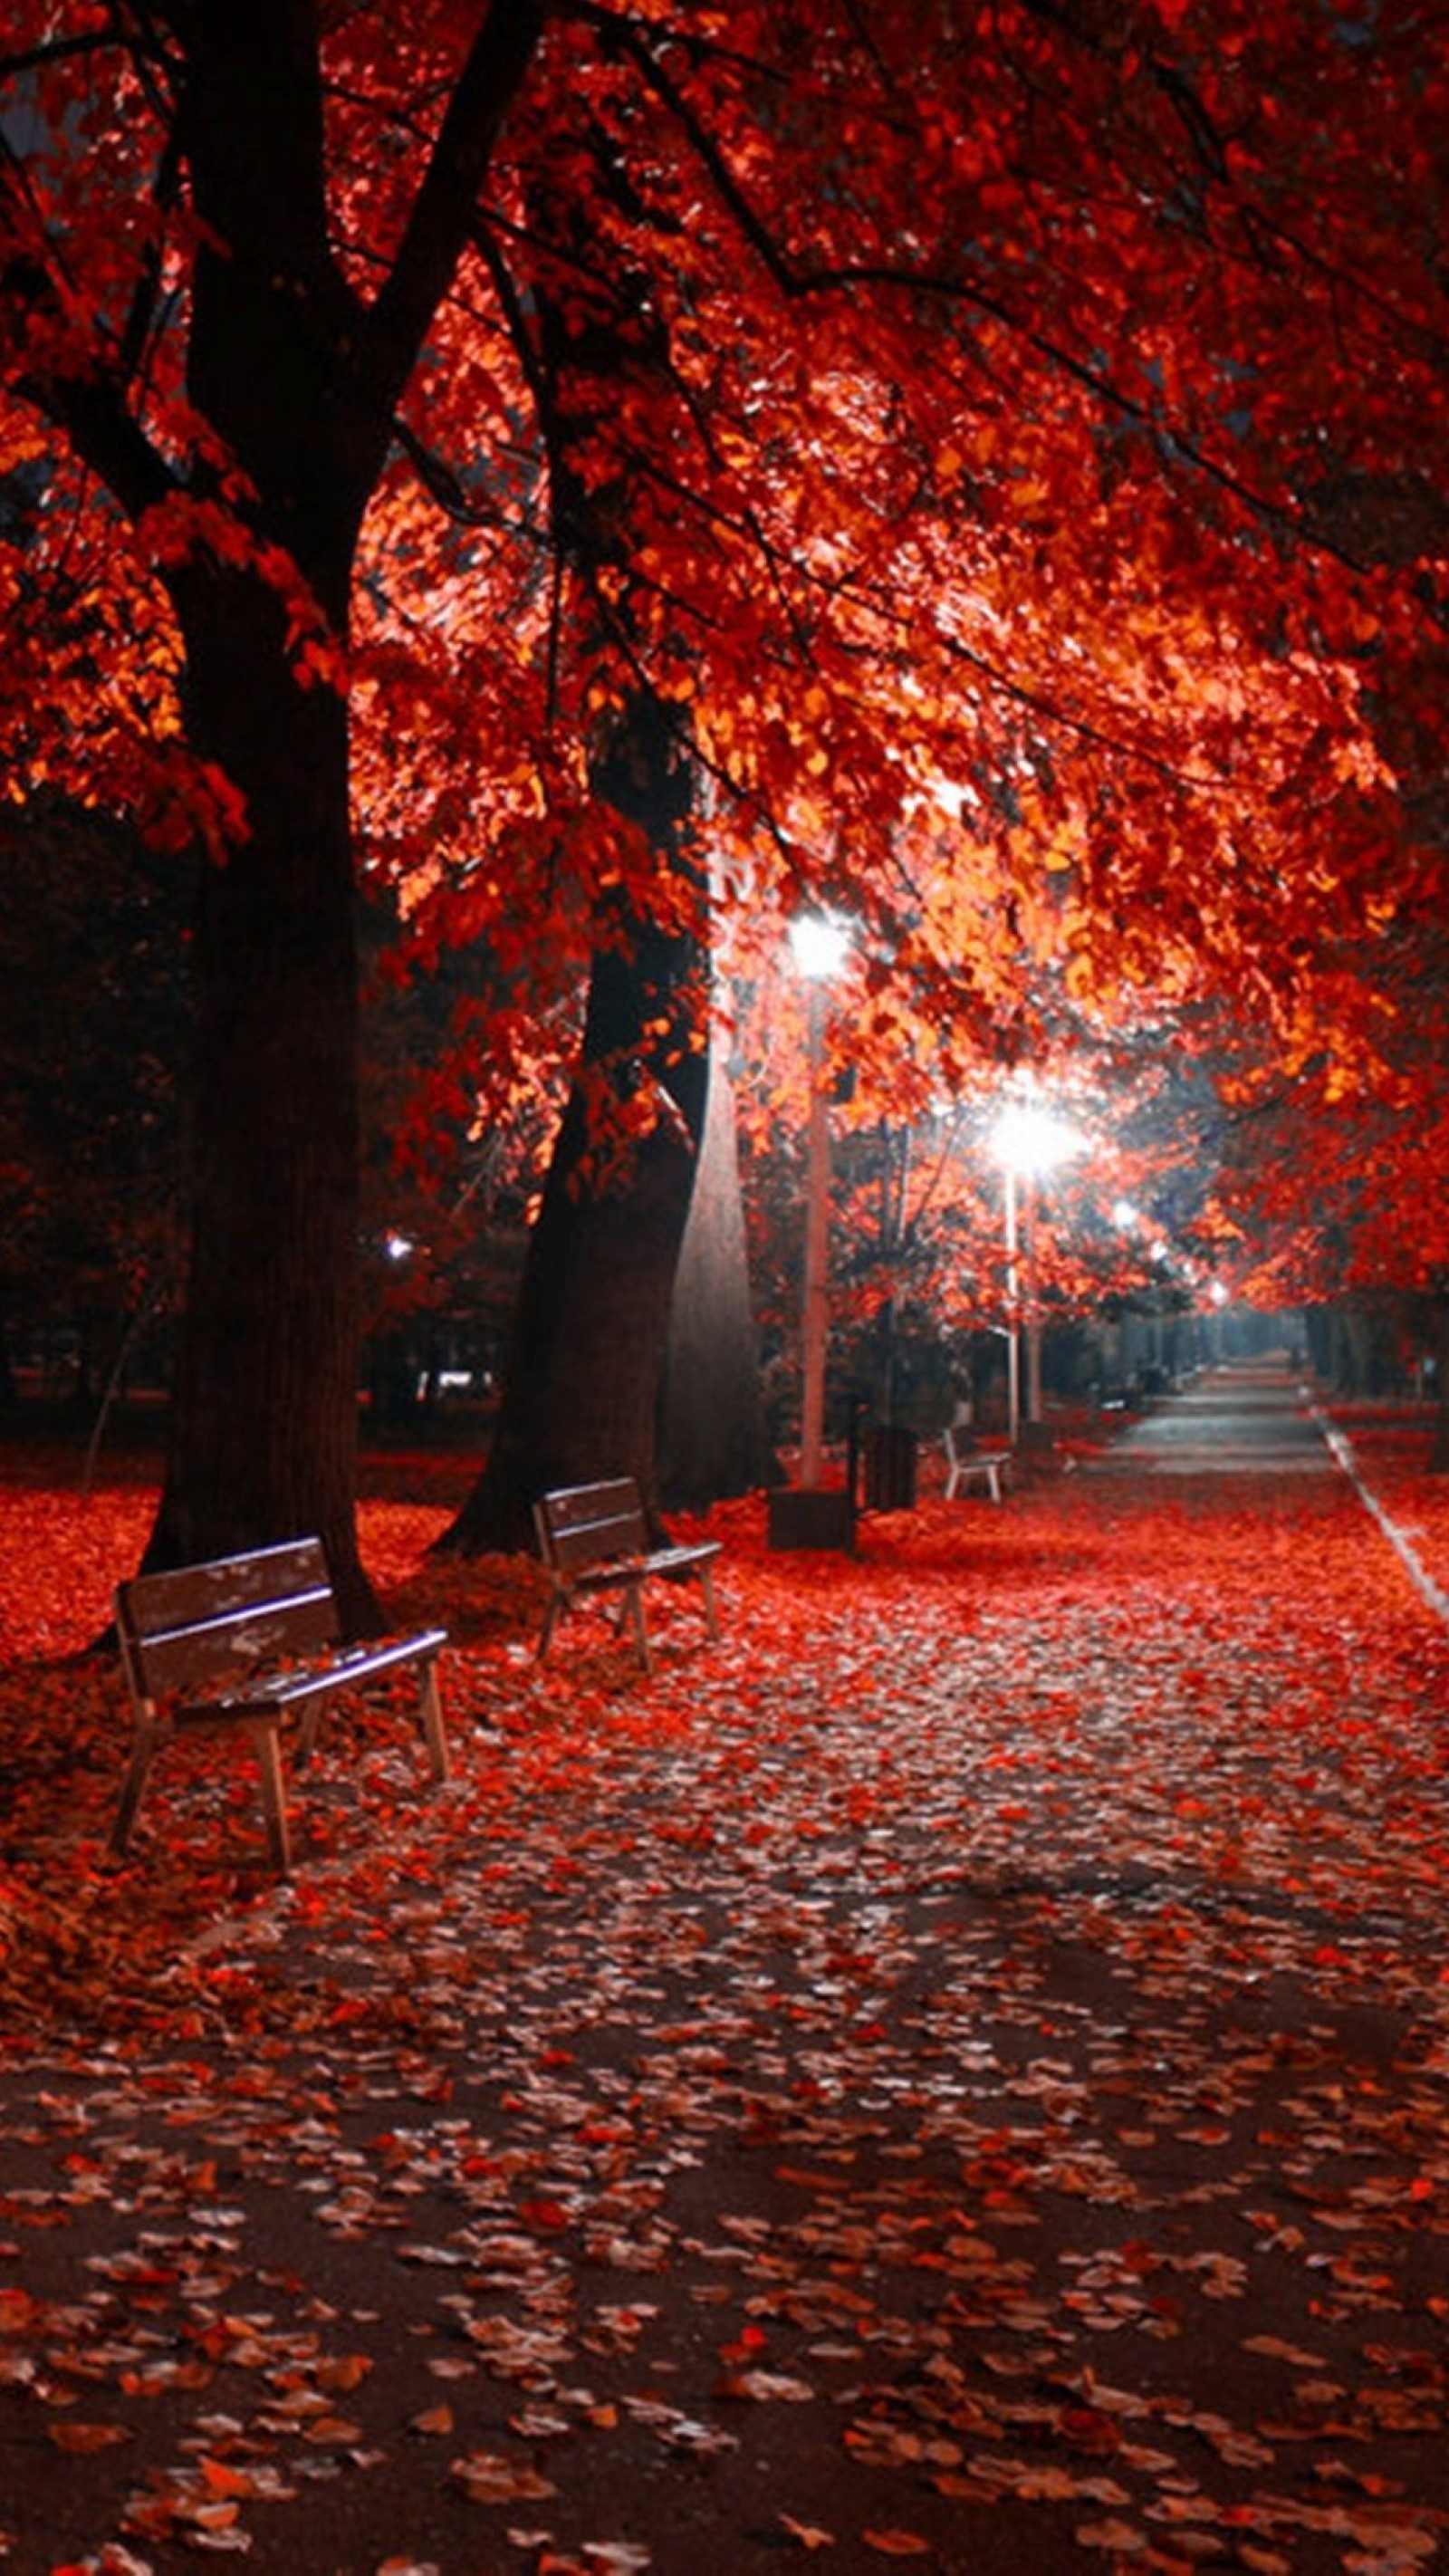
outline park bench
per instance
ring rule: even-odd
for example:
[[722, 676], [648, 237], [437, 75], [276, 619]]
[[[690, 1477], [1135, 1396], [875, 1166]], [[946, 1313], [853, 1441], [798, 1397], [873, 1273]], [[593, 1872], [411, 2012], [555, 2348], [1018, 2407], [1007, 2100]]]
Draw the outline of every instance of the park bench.
[[648, 1580], [695, 1577], [700, 1585], [708, 1634], [717, 1641], [719, 1634], [712, 1568], [720, 1543], [709, 1540], [651, 1548], [638, 1487], [633, 1478], [618, 1478], [546, 1492], [533, 1507], [541, 1558], [550, 1579], [550, 1591], [537, 1651], [540, 1660], [546, 1656], [559, 1623], [580, 1597], [615, 1591], [620, 1595], [618, 1627], [629, 1621], [640, 1663], [646, 1672], [654, 1668], [643, 1608], [643, 1589]]
[[983, 1485], [994, 1503], [1002, 1502], [1011, 1466], [1011, 1451], [980, 1451], [970, 1445], [949, 1425], [943, 1434], [947, 1465], [946, 1500], [954, 1499], [963, 1489], [975, 1484]]
[[408, 1664], [419, 1669], [418, 1716], [434, 1778], [447, 1780], [450, 1764], [436, 1677], [436, 1659], [448, 1636], [437, 1629], [340, 1648], [340, 1622], [322, 1543], [314, 1537], [140, 1578], [119, 1585], [115, 1602], [120, 1651], [135, 1715], [133, 1745], [111, 1837], [113, 1854], [127, 1852], [155, 1758], [167, 1743], [200, 1733], [247, 1734], [256, 1752], [271, 1856], [282, 1877], [290, 1871], [291, 1845], [281, 1757], [281, 1730], [294, 1717], [300, 1717], [299, 1769], [311, 1756], [326, 1700]]

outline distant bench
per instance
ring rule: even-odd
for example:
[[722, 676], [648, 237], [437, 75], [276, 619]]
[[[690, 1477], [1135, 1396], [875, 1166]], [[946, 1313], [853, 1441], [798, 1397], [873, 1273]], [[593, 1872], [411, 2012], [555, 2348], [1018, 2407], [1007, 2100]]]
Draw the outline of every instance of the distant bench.
[[291, 1847], [280, 1747], [281, 1728], [300, 1711], [299, 1768], [311, 1756], [326, 1699], [408, 1664], [419, 1670], [418, 1715], [434, 1779], [445, 1781], [451, 1768], [436, 1678], [436, 1659], [448, 1636], [438, 1628], [340, 1649], [340, 1622], [322, 1543], [310, 1538], [123, 1582], [115, 1594], [120, 1650], [135, 1714], [133, 1745], [110, 1842], [115, 1855], [127, 1852], [153, 1763], [165, 1744], [202, 1732], [246, 1733], [257, 1755], [271, 1857], [281, 1876], [291, 1869]]
[[611, 1591], [621, 1594], [618, 1625], [629, 1619], [640, 1663], [646, 1672], [654, 1668], [641, 1597], [646, 1583], [654, 1579], [696, 1578], [700, 1586], [708, 1635], [717, 1641], [719, 1633], [711, 1563], [720, 1551], [716, 1540], [651, 1548], [638, 1487], [633, 1478], [619, 1478], [550, 1491], [534, 1505], [534, 1518], [541, 1554], [551, 1587], [537, 1651], [540, 1660], [547, 1655], [559, 1622], [580, 1596]]
[[1011, 1451], [980, 1451], [961, 1441], [949, 1425], [943, 1434], [947, 1465], [946, 1500], [954, 1499], [966, 1487], [976, 1484], [984, 1485], [994, 1503], [1002, 1503], [1012, 1464]]

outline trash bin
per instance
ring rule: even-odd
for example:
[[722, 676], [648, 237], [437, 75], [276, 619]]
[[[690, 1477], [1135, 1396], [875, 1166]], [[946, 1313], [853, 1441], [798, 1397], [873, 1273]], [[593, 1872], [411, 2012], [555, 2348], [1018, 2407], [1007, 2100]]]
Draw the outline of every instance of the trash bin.
[[913, 1508], [916, 1501], [918, 1440], [915, 1431], [899, 1425], [874, 1425], [867, 1432], [865, 1444], [865, 1509], [883, 1511]]
[[855, 1540], [855, 1498], [849, 1487], [805, 1488], [780, 1487], [768, 1492], [768, 1544], [771, 1551], [821, 1550], [854, 1553]]

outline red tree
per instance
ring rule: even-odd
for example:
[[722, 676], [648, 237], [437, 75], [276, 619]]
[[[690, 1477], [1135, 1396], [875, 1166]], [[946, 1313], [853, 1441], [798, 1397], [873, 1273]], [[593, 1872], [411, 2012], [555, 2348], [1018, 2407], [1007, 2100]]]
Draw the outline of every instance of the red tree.
[[[37, 415], [66, 442], [16, 579], [75, 580], [60, 513], [74, 501], [95, 579], [61, 638], [78, 676], [101, 601], [106, 737], [83, 748], [159, 816], [183, 810], [219, 852], [201, 907], [193, 1277], [159, 1548], [191, 1554], [306, 1524], [321, 1527], [360, 1608], [350, 1517], [356, 1207], [349, 690], [362, 788], [406, 742], [438, 670], [443, 791], [423, 783], [388, 855], [404, 873], [460, 868], [462, 919], [486, 904], [523, 945], [588, 948], [620, 839], [589, 793], [599, 734], [644, 694], [711, 785], [714, 854], [757, 914], [824, 885], [872, 927], [867, 982], [900, 995], [958, 1055], [1022, 1052], [1042, 1024], [1029, 974], [1046, 957], [1077, 1008], [1154, 980], [1169, 1001], [1210, 981], [1284, 1013], [1303, 945], [1362, 918], [1393, 844], [1364, 698], [1413, 684], [1426, 614], [1420, 555], [1377, 561], [1354, 542], [1353, 504], [1410, 479], [1442, 384], [1433, 230], [1423, 211], [1444, 109], [1444, 65], [1423, 27], [1397, 23], [1362, 45], [1314, 6], [965, 11], [943, 0], [865, 17], [845, 0], [695, 13], [681, 30], [651, 8], [439, 0], [408, 18], [365, 6], [326, 26], [306, 0], [95, 12], [28, 1], [13, 35], [3, 222], [13, 459], [33, 473]], [[656, 361], [572, 431], [567, 476], [588, 494], [628, 491], [627, 530], [602, 556], [552, 555], [538, 477], [556, 427], [528, 298], [542, 284], [568, 320], [600, 277], [626, 292]], [[433, 542], [418, 494], [471, 532], [467, 560]], [[618, 893], [643, 918], [658, 872], [643, 858]], [[416, 607], [453, 623], [440, 648], [408, 626]]]

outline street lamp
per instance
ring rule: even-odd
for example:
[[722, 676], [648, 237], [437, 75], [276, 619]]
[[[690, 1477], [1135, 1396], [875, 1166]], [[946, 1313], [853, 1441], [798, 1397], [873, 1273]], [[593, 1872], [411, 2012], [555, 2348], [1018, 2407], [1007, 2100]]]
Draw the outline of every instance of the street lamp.
[[[1006, 1105], [991, 1130], [990, 1147], [1004, 1174], [1008, 1311], [1008, 1442], [1015, 1448], [1021, 1424], [1018, 1184], [1037, 1182], [1080, 1150], [1083, 1139], [1069, 1126], [1038, 1102], [1023, 1098]], [[1034, 1234], [1027, 1226], [1028, 1289], [1027, 1301], [1027, 1423], [1035, 1425], [1042, 1421], [1041, 1326], [1036, 1300]]]
[[800, 916], [791, 924], [790, 939], [796, 968], [808, 986], [808, 1042], [809, 1104], [807, 1138], [807, 1190], [802, 1334], [803, 1377], [800, 1482], [806, 1490], [820, 1487], [823, 1467], [825, 1378], [829, 1325], [828, 1262], [829, 1132], [824, 1073], [826, 986], [841, 970], [850, 947], [849, 927], [828, 912]]

